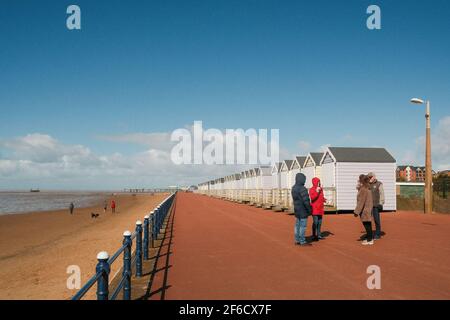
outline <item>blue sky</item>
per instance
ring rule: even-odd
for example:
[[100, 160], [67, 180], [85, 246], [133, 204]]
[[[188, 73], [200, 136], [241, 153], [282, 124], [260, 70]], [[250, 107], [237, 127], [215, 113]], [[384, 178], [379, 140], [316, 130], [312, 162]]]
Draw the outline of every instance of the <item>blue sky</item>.
[[[205, 128], [280, 128], [280, 144], [289, 155], [319, 150], [323, 145], [348, 146], [383, 146], [393, 153], [399, 163], [422, 163], [421, 137], [424, 131], [423, 109], [408, 102], [413, 95], [431, 100], [434, 141], [436, 145], [435, 169], [443, 169], [449, 165], [448, 134], [450, 94], [450, 2], [444, 0], [424, 1], [269, 1], [265, 0], [161, 1], [44, 1], [3, 0], [0, 5], [0, 106], [2, 124], [0, 128], [0, 176], [4, 182], [0, 188], [28, 188], [30, 184], [51, 188], [118, 188], [134, 184], [146, 186], [195, 182], [211, 174], [210, 169], [199, 170], [196, 177], [190, 168], [173, 176], [167, 173], [160, 176], [133, 172], [132, 164], [136, 156], [159, 148], [134, 141], [108, 139], [104, 137], [170, 132], [202, 119]], [[79, 4], [82, 14], [82, 30], [70, 31], [66, 28], [66, 7], [71, 4]], [[382, 30], [366, 29], [366, 9], [371, 3], [380, 6], [382, 14]], [[99, 160], [101, 169], [83, 170], [88, 159]], [[42, 163], [48, 172], [41, 176]], [[44, 149], [46, 157], [37, 156]], [[47, 149], [40, 148], [43, 139]], [[118, 174], [111, 178], [111, 170]]]

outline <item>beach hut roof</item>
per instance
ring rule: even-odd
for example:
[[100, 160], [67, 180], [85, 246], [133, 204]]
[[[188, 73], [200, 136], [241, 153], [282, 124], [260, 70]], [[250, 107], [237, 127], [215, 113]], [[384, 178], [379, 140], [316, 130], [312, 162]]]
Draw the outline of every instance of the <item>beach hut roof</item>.
[[376, 148], [354, 147], [329, 147], [328, 150], [333, 158], [338, 162], [356, 162], [379, 163], [395, 163], [396, 161], [394, 157], [384, 148]]
[[296, 156], [292, 163], [290, 168], [288, 169], [290, 170], [294, 169], [297, 165], [298, 167], [299, 168], [303, 168], [304, 163], [307, 157], [305, 156]]
[[324, 154], [323, 152], [313, 152], [309, 154], [312, 156], [311, 157], [316, 164], [317, 165], [319, 164]]
[[280, 162], [275, 163], [272, 167], [271, 171], [273, 172], [271, 173], [276, 173], [280, 172], [282, 163]]
[[304, 163], [302, 167], [306, 167], [308, 163], [308, 166], [311, 166], [312, 163], [315, 166], [319, 166], [323, 157], [325, 153], [319, 152], [312, 152], [308, 154], [308, 155], [305, 159]]
[[283, 163], [282, 167], [282, 171], [289, 171], [291, 167], [293, 162], [295, 161], [293, 160], [284, 160]]
[[270, 175], [271, 173], [271, 171], [272, 167], [270, 166], [262, 166], [258, 168], [259, 170], [258, 175]]

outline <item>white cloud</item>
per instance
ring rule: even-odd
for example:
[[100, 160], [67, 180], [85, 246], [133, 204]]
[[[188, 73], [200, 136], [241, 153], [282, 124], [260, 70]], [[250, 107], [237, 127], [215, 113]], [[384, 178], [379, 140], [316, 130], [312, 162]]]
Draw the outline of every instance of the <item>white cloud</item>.
[[141, 152], [129, 155], [117, 153], [106, 155], [97, 155], [86, 146], [65, 144], [46, 134], [34, 133], [26, 136], [0, 140], [0, 177], [2, 189], [25, 189], [38, 186], [42, 188], [69, 188], [120, 189], [126, 187], [164, 187], [170, 185], [184, 185], [195, 184], [210, 179], [223, 176], [248, 169], [248, 166], [220, 165], [176, 165], [171, 161], [170, 152], [165, 143], [169, 134], [133, 134], [126, 137], [116, 136], [117, 140], [111, 138], [111, 141], [142, 143], [146, 148]]

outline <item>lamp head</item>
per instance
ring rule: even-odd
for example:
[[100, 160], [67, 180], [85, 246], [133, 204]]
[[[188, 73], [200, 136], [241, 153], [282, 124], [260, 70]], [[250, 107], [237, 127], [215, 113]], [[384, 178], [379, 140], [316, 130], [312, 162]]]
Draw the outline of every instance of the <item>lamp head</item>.
[[410, 103], [419, 104], [423, 104], [425, 103], [424, 100], [418, 98], [414, 98], [410, 100], [412, 102]]

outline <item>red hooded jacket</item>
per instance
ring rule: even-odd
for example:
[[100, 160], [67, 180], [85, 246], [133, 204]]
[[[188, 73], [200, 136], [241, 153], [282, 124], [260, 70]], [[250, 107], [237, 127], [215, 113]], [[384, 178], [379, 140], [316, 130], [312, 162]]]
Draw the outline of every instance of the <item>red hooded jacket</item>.
[[[312, 179], [312, 184], [313, 186], [309, 189], [309, 193], [311, 201], [312, 211], [312, 215], [323, 215], [324, 213], [324, 208], [325, 198], [323, 193], [323, 189], [319, 186], [320, 182], [319, 178], [316, 177]], [[320, 188], [319, 192], [318, 193], [317, 189]]]

